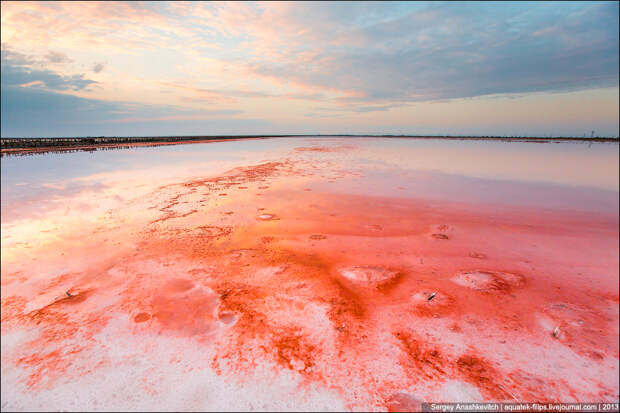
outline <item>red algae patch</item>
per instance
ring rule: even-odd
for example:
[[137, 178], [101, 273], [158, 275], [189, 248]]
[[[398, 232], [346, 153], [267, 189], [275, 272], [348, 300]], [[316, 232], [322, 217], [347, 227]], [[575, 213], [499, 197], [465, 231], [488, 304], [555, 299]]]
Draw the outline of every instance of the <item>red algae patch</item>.
[[469, 257], [479, 259], [487, 259], [487, 257], [485, 254], [476, 252], [470, 252], [469, 255]]
[[386, 401], [385, 405], [388, 412], [411, 412], [422, 411], [422, 401], [407, 393], [403, 392], [399, 392], [390, 396]]
[[137, 323], [142, 323], [147, 321], [151, 319], [151, 315], [147, 313], [141, 312], [142, 313], [138, 313], [134, 318], [134, 322]]
[[456, 298], [442, 291], [426, 291], [415, 293], [412, 297], [413, 310], [416, 315], [420, 317], [431, 317], [438, 318], [443, 317], [458, 310]]
[[319, 354], [319, 349], [305, 338], [304, 335], [292, 330], [288, 331], [284, 330], [277, 333], [273, 339], [272, 346], [275, 350], [277, 355], [277, 361], [285, 367], [299, 372], [309, 371], [315, 363], [314, 359]]
[[353, 149], [355, 147], [352, 145], [345, 144], [341, 144], [336, 146], [321, 146], [321, 145], [305, 147], [296, 147], [294, 151], [301, 152], [315, 152], [319, 153], [336, 152], [341, 152], [347, 150]]
[[466, 354], [459, 357], [456, 363], [459, 373], [463, 376], [464, 380], [474, 385], [490, 400], [505, 401], [514, 401], [509, 393], [505, 390], [501, 384], [502, 378], [500, 374], [486, 361], [474, 355], [470, 355]]
[[234, 313], [228, 312], [223, 312], [219, 314], [219, 320], [223, 323], [227, 325], [229, 325], [233, 324], [237, 321], [237, 317]]
[[155, 295], [150, 304], [153, 319], [157, 321], [164, 330], [170, 330], [176, 334], [193, 336], [212, 332], [217, 327], [213, 324], [216, 319], [215, 312], [218, 305], [218, 297], [208, 288], [197, 286], [189, 286], [186, 280], [177, 280], [166, 285], [159, 294]]
[[295, 148], [296, 151], [303, 152], [333, 152], [334, 150], [335, 149], [323, 146], [315, 146], [311, 147], [299, 147]]
[[429, 345], [419, 338], [408, 332], [404, 331], [400, 331], [393, 334], [400, 343], [403, 353], [404, 351], [403, 365], [407, 370], [410, 377], [414, 382], [422, 380], [435, 379], [445, 375], [446, 369], [446, 362], [444, 357], [439, 349]]

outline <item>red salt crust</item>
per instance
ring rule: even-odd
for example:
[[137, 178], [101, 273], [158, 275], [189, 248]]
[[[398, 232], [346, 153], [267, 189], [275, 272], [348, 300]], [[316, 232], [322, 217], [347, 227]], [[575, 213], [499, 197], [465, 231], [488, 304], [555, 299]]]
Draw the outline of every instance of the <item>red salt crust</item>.
[[335, 146], [320, 146], [300, 147], [296, 147], [295, 150], [299, 152], [339, 152], [349, 150], [356, 147], [353, 145], [339, 145]]
[[410, 376], [416, 380], [435, 380], [445, 375], [447, 362], [442, 355], [439, 349], [427, 345], [420, 339], [414, 337], [411, 333], [404, 331], [399, 331], [394, 333], [395, 337], [399, 340], [403, 351], [403, 364], [406, 369], [410, 370]]
[[509, 400], [511, 395], [502, 389], [502, 374], [496, 371], [489, 362], [475, 355], [465, 354], [456, 360], [457, 369], [466, 381], [476, 386], [487, 399], [494, 400]]
[[422, 401], [417, 399], [409, 394], [402, 392], [398, 392], [391, 396], [386, 400], [386, 407], [389, 412], [413, 412], [422, 411]]
[[140, 323], [148, 321], [150, 318], [151, 320], [151, 315], [147, 313], [141, 312], [134, 317], [134, 321], [137, 323]]
[[[168, 278], [151, 275], [123, 277], [123, 289], [108, 280], [109, 292], [91, 278], [90, 287], [25, 315], [25, 298], [13, 295], [2, 299], [2, 328], [35, 324], [43, 328], [43, 335], [26, 346], [15, 363], [31, 368], [28, 385], [36, 388], [45, 373], [49, 383], [70, 369], [73, 360], [94, 343], [89, 338], [101, 330], [112, 313], [125, 313], [143, 328], [177, 336], [208, 337], [225, 323], [228, 327], [222, 342], [216, 342], [218, 357], [204, 362], [218, 371], [225, 362], [241, 374], [262, 358], [339, 391], [356, 408], [349, 393], [353, 379], [367, 394], [378, 395], [387, 410], [415, 406], [447, 380], [455, 378], [476, 386], [486, 400], [553, 400], [566, 393], [585, 398], [583, 391], [561, 381], [563, 373], [550, 371], [544, 378], [491, 361], [493, 350], [479, 347], [471, 329], [481, 325], [498, 328], [496, 341], [507, 340], [543, 345], [556, 342], [537, 322], [542, 314], [561, 326], [563, 334], [559, 341], [576, 353], [599, 364], [607, 357], [618, 359], [617, 321], [618, 297], [617, 255], [608, 259], [609, 248], [618, 244], [617, 218], [590, 214], [424, 201], [390, 198], [281, 191], [263, 196], [262, 204], [281, 219], [266, 223], [254, 219], [237, 226], [201, 225], [177, 233], [161, 225], [172, 219], [192, 217], [175, 213], [172, 207], [179, 201], [180, 192], [163, 203], [164, 216], [150, 224], [139, 244], [139, 250], [123, 258], [126, 267], [148, 258], [172, 267]], [[190, 181], [172, 188], [209, 188], [215, 190], [261, 180], [295, 170], [287, 161], [237, 169], [217, 178]], [[416, 326], [435, 321], [439, 335], [457, 334], [470, 345], [465, 353], [458, 353], [446, 343], [435, 341], [417, 332]], [[351, 267], [392, 275], [377, 283], [371, 274], [353, 281], [342, 274]], [[88, 303], [110, 294], [120, 294], [122, 305], [102, 310]], [[79, 328], [86, 340], [66, 350], [45, 350], [63, 344]], [[462, 273], [477, 274], [488, 282], [471, 286], [453, 281]], [[310, 308], [323, 308], [330, 326], [320, 325], [307, 314]], [[602, 382], [594, 384], [605, 397], [616, 394], [618, 387]], [[195, 269], [178, 275], [172, 269], [177, 262], [191, 263]], [[450, 228], [454, 237], [436, 239], [434, 231]], [[421, 393], [414, 396], [402, 392], [402, 388], [419, 388]], [[378, 371], [374, 368], [378, 356], [388, 359]], [[377, 354], [379, 344], [390, 348], [389, 354]], [[52, 292], [60, 280], [57, 276], [46, 289]], [[370, 381], [362, 372], [370, 372], [377, 377]], [[591, 276], [579, 275], [577, 267]]]
[[329, 147], [321, 146], [315, 146], [311, 147], [299, 147], [295, 148], [296, 151], [305, 152], [330, 152], [334, 151], [334, 149]]
[[194, 287], [194, 283], [187, 279], [177, 279], [166, 284], [160, 293], [153, 297], [150, 306], [153, 312], [153, 318], [157, 320], [163, 330], [171, 331], [177, 334], [191, 336], [210, 333], [214, 328], [215, 312], [217, 305], [217, 298], [212, 291]]
[[[94, 345], [93, 336], [103, 328], [109, 319], [108, 315], [104, 313], [87, 313], [76, 317], [75, 313], [95, 291], [91, 289], [74, 293], [70, 296], [66, 295], [58, 298], [48, 305], [28, 313], [24, 311], [26, 302], [14, 296], [2, 300], [3, 323], [8, 322], [9, 327], [16, 322], [20, 325], [36, 325], [42, 327], [42, 332], [37, 338], [25, 344], [21, 349], [21, 355], [14, 361], [16, 365], [29, 368], [30, 372], [25, 382], [28, 387], [35, 389], [43, 387], [48, 388], [58, 379], [70, 371], [74, 359]], [[80, 341], [73, 340], [79, 330]], [[3, 324], [3, 333], [6, 328]], [[42, 384], [45, 378], [47, 383]], [[8, 314], [3, 313], [8, 310]]]

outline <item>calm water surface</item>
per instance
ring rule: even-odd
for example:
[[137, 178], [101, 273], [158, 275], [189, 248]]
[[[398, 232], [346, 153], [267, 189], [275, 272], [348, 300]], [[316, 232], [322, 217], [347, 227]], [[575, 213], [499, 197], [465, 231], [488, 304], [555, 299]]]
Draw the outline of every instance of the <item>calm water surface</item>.
[[[618, 143], [539, 143], [362, 138], [321, 138], [312, 139], [286, 138], [150, 147], [83, 152], [43, 154], [24, 156], [5, 156], [1, 162], [2, 204], [5, 214], [10, 209], [68, 193], [103, 188], [111, 175], [127, 174], [132, 180], [143, 176], [145, 182], [151, 181], [146, 177], [169, 180], [214, 174], [235, 166], [284, 157], [336, 162], [342, 167], [363, 175], [353, 181], [345, 180], [336, 185], [323, 188], [346, 193], [374, 193], [412, 197], [436, 197], [473, 201], [481, 197], [494, 202], [524, 202], [535, 205], [582, 209], [602, 209], [611, 213], [618, 209]], [[333, 152], [294, 151], [300, 146], [332, 148]], [[395, 193], [394, 186], [406, 188]], [[554, 192], [562, 193], [559, 199]]]
[[618, 271], [619, 149], [616, 143], [554, 143], [320, 137], [263, 139], [1, 157], [2, 410], [110, 410], [419, 410], [421, 402], [509, 401], [618, 402]]

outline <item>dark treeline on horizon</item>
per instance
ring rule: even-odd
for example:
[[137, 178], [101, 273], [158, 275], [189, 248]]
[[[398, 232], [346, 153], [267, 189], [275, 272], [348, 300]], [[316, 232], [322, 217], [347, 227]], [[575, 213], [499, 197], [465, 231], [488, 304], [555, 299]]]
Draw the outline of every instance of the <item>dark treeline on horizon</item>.
[[411, 134], [347, 134], [341, 133], [327, 134], [323, 134], [303, 133], [305, 134], [265, 134], [213, 135], [165, 135], [143, 136], [104, 136], [58, 136], [50, 137], [22, 136], [0, 137], [1, 142], [6, 142], [14, 140], [79, 140], [85, 143], [97, 143], [109, 141], [121, 141], [134, 140], [139, 141], [166, 140], [198, 140], [221, 139], [261, 138], [284, 137], [392, 137], [415, 138], [436, 138], [459, 139], [557, 139], [580, 140], [590, 140], [595, 139], [616, 140], [620, 139], [620, 135], [615, 137], [611, 136], [589, 136], [585, 135], [581, 136], [571, 135], [573, 136], [533, 135], [459, 135], [425, 134], [421, 135]]
[[357, 138], [366, 137], [428, 139], [471, 140], [487, 140], [529, 142], [542, 143], [552, 141], [610, 142], [618, 142], [620, 138], [602, 137], [547, 137], [525, 136], [488, 136], [412, 135], [364, 135], [342, 134], [325, 135], [311, 134], [286, 134], [281, 135], [225, 135], [203, 136], [150, 136], [136, 137], [74, 137], [68, 138], [64, 137], [42, 138], [0, 138], [0, 147], [3, 151], [40, 150], [47, 148], [54, 148], [62, 152], [64, 147], [68, 149], [81, 147], [94, 148], [102, 148], [119, 145], [127, 145], [145, 143], [156, 145], [159, 143], [163, 144], [171, 142], [194, 142], [218, 140], [251, 139], [258, 139], [292, 137], [348, 137]]

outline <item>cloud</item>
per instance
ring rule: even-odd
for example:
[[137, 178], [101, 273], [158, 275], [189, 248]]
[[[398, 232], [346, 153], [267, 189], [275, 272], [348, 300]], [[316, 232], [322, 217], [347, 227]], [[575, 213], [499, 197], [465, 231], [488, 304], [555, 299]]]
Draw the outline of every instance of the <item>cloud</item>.
[[50, 90], [62, 91], [69, 90], [81, 90], [97, 82], [84, 78], [85, 74], [76, 74], [68, 76], [64, 76], [48, 69], [40, 69], [32, 68], [36, 61], [22, 54], [3, 48], [1, 52], [1, 83], [3, 87], [15, 86], [30, 87], [43, 87]]
[[52, 136], [65, 134], [80, 122], [91, 121], [103, 118], [118, 117], [123, 108], [115, 104], [76, 97], [35, 88], [24, 88], [12, 85], [3, 84], [1, 98], [2, 136]]
[[71, 58], [70, 60], [64, 53], [52, 51], [49, 51], [49, 52], [45, 57], [46, 60], [52, 63], [67, 63], [71, 62]]
[[[149, 114], [145, 117], [135, 117], [131, 116], [114, 119], [104, 119], [97, 122], [103, 123], [125, 123], [148, 122], [176, 121], [203, 120], [219, 115], [236, 115], [243, 112], [240, 110], [211, 110], [189, 111], [179, 110], [178, 108], [162, 107], [162, 109], [167, 113]], [[154, 110], [152, 106], [150, 110]]]
[[[73, 90], [79, 90], [95, 82], [85, 79], [81, 76], [61, 76], [50, 70], [32, 70], [22, 65], [33, 61], [26, 56], [3, 51], [1, 82], [1, 136], [67, 136], [130, 135], [132, 131], [144, 135], [153, 134], [154, 127], [159, 133], [177, 134], [184, 130], [194, 133], [201, 133], [203, 129], [197, 125], [227, 122], [225, 118], [242, 113], [239, 109], [196, 110], [170, 105], [151, 105], [122, 102], [111, 102], [74, 96], [67, 93]], [[231, 121], [233, 123], [244, 124], [244, 121]]]
[[[564, 3], [409, 3], [345, 2], [313, 3], [264, 2], [254, 3], [117, 3], [93, 2], [87, 4], [9, 3], [3, 10], [2, 29], [11, 33], [11, 44], [30, 44], [35, 40], [47, 43], [53, 39], [109, 52], [134, 54], [173, 50], [181, 55], [181, 65], [200, 64], [202, 57], [221, 64], [218, 73], [206, 67], [202, 77], [231, 81], [226, 71], [237, 71], [246, 75], [232, 80], [238, 83], [248, 79], [257, 84], [265, 80], [284, 90], [277, 95], [290, 97], [303, 91], [309, 100], [320, 99], [338, 104], [344, 109], [361, 110], [359, 106], [380, 106], [388, 104], [464, 98], [500, 94], [565, 91], [618, 85], [618, 2]], [[226, 97], [261, 96], [265, 89], [248, 90], [229, 83]], [[98, 74], [104, 67], [100, 62], [91, 69]], [[201, 92], [193, 99], [213, 99]]]
[[1, 99], [1, 133], [2, 137], [25, 136], [129, 136], [134, 135], [151, 136], [156, 135], [231, 133], [236, 130], [240, 133], [251, 133], [253, 127], [269, 125], [269, 121], [246, 119], [226, 119], [242, 112], [238, 110], [191, 110], [173, 106], [136, 104], [121, 102], [109, 102], [93, 99], [89, 99], [38, 89], [3, 85]]
[[[308, 9], [305, 17], [299, 16], [299, 9], [287, 10], [279, 17], [299, 30], [287, 29], [280, 38], [262, 37], [263, 47], [276, 48], [285, 45], [290, 49], [276, 59], [256, 59], [247, 64], [257, 75], [295, 82], [317, 88], [335, 88], [362, 93], [348, 99], [351, 103], [413, 102], [473, 97], [484, 95], [574, 90], [598, 87], [618, 87], [618, 3], [574, 4], [562, 5], [556, 4], [460, 5], [440, 3], [426, 5], [403, 15], [360, 26], [345, 24], [340, 7]], [[319, 52], [310, 64], [300, 65], [300, 57], [312, 41], [318, 42]], [[348, 15], [355, 21], [366, 10], [351, 5]], [[305, 23], [310, 25], [307, 31], [302, 30]]]
[[[171, 123], [183, 128], [206, 119], [222, 118], [221, 125], [241, 113], [249, 119], [278, 119], [291, 125], [304, 117], [370, 119], [407, 117], [424, 102], [461, 102], [464, 107], [469, 99], [536, 95], [585, 90], [618, 88], [618, 2], [477, 3], [409, 2], [139, 2], [5, 2], [2, 13], [2, 86], [12, 88], [10, 96], [42, 90], [120, 101], [114, 106], [121, 114], [106, 106], [93, 120], [101, 129], [105, 125], [123, 126]], [[88, 116], [77, 108], [72, 121], [69, 112], [63, 115], [66, 122], [79, 122], [79, 116]], [[126, 106], [129, 99], [166, 104]], [[98, 108], [96, 98], [81, 102]], [[98, 72], [97, 83], [87, 77]]]
[[168, 10], [172, 8], [170, 4], [165, 2], [144, 2], [120, 1], [112, 3], [97, 1], [74, 3], [73, 2], [30, 2], [2, 2], [2, 21], [3, 41], [8, 38], [11, 44], [20, 44], [27, 49], [34, 50], [43, 45], [69, 44], [77, 49], [95, 49], [101, 51], [130, 54], [137, 50], [152, 50], [163, 47], [177, 45], [174, 36], [192, 37], [193, 33], [178, 22], [169, 19]]
[[395, 107], [403, 106], [400, 104], [390, 104], [392, 105], [372, 106], [357, 106], [352, 109], [355, 112], [362, 112], [360, 113], [368, 112], [385, 111]]

